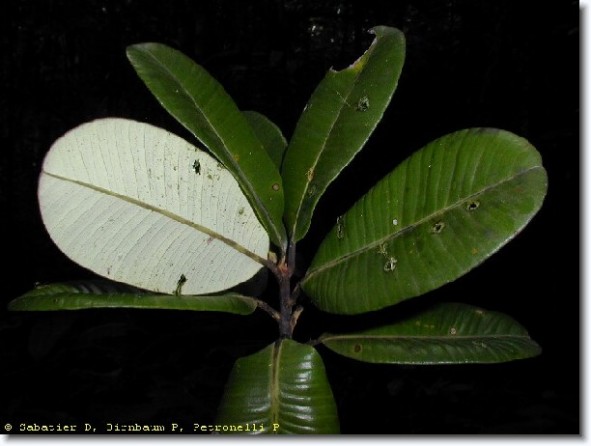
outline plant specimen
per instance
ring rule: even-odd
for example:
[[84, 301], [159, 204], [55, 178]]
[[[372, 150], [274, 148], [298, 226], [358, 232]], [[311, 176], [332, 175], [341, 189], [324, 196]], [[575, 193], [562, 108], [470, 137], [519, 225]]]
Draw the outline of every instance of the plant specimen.
[[[67, 256], [109, 281], [42, 285], [9, 303], [12, 310], [66, 310], [121, 307], [227, 312], [246, 316], [261, 308], [278, 323], [278, 336], [265, 349], [236, 361], [220, 405], [217, 424], [223, 433], [337, 433], [340, 424], [318, 345], [350, 358], [371, 363], [402, 364], [453, 364], [502, 362], [534, 356], [541, 351], [522, 326], [506, 315], [459, 303], [442, 303], [388, 324], [360, 331], [324, 334], [314, 341], [298, 342], [294, 332], [304, 307], [303, 295], [323, 312], [353, 315], [379, 310], [426, 293], [460, 277], [485, 260], [522, 230], [542, 205], [548, 182], [538, 151], [524, 139], [502, 129], [468, 128], [444, 136], [421, 148], [381, 180], [335, 221], [301, 278], [295, 274], [296, 245], [307, 235], [322, 194], [367, 142], [393, 96], [405, 60], [405, 42], [402, 32], [382, 25], [371, 29], [376, 38], [366, 52], [343, 71], [329, 70], [306, 104], [289, 143], [275, 124], [258, 112], [240, 111], [221, 85], [196, 63], [178, 51], [161, 44], [147, 43], [130, 46], [127, 54], [135, 70], [164, 108], [194, 135], [207, 151], [153, 125], [119, 118], [100, 119], [80, 125], [57, 140], [45, 158], [39, 184], [39, 200], [43, 221], [52, 239]], [[256, 277], [264, 267], [278, 280], [279, 294], [277, 302], [243, 293], [240, 285]]]

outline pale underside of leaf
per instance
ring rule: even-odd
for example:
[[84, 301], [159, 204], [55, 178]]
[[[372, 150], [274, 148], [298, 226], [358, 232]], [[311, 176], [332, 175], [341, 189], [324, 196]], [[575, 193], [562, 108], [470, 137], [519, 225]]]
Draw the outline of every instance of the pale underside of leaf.
[[205, 294], [229, 288], [252, 277], [265, 262], [269, 240], [267, 235], [233, 177], [213, 158], [175, 135], [147, 124], [122, 119], [108, 118], [81, 125], [56, 141], [45, 160], [39, 186], [39, 198], [43, 220], [54, 242], [74, 261], [104, 277], [161, 293], [172, 293], [179, 289], [180, 294]]
[[518, 233], [541, 207], [547, 189], [547, 178], [537, 151], [523, 139], [504, 131], [489, 129], [471, 129], [448, 135], [430, 144], [404, 162], [375, 186], [344, 215], [337, 219], [337, 224], [322, 243], [303, 282], [303, 288], [313, 299], [314, 303], [324, 310], [341, 313], [356, 313], [378, 309], [421, 294], [456, 279], [489, 257]]
[[349, 163], [364, 145], [380, 120], [393, 95], [404, 63], [405, 45], [403, 33], [393, 28], [377, 27], [371, 31], [377, 36], [367, 51], [355, 63], [340, 71], [330, 70], [314, 92], [299, 120], [285, 155], [283, 171], [286, 199], [285, 217], [289, 232], [295, 241], [302, 239], [308, 231], [313, 212], [320, 198], [330, 184]]
[[342, 334], [323, 334], [319, 341], [330, 349], [345, 356], [365, 362], [396, 364], [439, 364], [492, 363], [503, 362], [537, 356], [540, 352], [540, 348], [530, 337], [523, 327], [506, 315], [463, 304], [440, 304], [428, 310], [393, 324], [356, 333]]
[[[263, 426], [262, 430], [249, 433], [311, 434], [338, 433], [338, 418], [334, 401], [321, 358], [313, 347], [285, 339], [279, 341], [252, 355], [238, 360], [231, 373], [219, 411], [216, 424], [249, 425]], [[248, 433], [243, 431], [234, 431], [233, 433]]]
[[282, 223], [283, 203], [282, 181], [279, 172], [255, 135], [244, 117], [232, 99], [218, 82], [202, 67], [183, 54], [162, 44], [151, 43], [129, 46], [127, 54], [137, 73], [164, 108], [208, 148], [234, 175], [262, 223], [269, 233], [273, 243], [282, 248], [285, 244], [285, 229]]
[[229, 293], [221, 295], [200, 296], [167, 295], [146, 293], [139, 290], [135, 292], [128, 291], [124, 292], [116, 290], [106, 291], [92, 287], [85, 289], [77, 285], [64, 283], [39, 286], [9, 303], [9, 311], [51, 311], [114, 308], [156, 309], [194, 311], [214, 311], [245, 315], [253, 313], [257, 307], [257, 301], [249, 297], [234, 293]]

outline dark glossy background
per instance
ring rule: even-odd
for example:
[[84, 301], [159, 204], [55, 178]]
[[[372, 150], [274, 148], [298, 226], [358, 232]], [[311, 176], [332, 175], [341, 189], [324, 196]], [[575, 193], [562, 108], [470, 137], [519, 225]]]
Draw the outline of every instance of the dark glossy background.
[[56, 138], [79, 123], [105, 116], [120, 116], [155, 123], [190, 139], [188, 133], [162, 110], [130, 68], [124, 54], [127, 44], [157, 40], [180, 49], [206, 67], [223, 84], [242, 109], [263, 111], [289, 135], [310, 93], [331, 65], [341, 69], [356, 59], [372, 41], [366, 30], [377, 23], [401, 28], [407, 36], [407, 58], [398, 89], [384, 119], [367, 146], [328, 191], [313, 220], [313, 230], [300, 247], [303, 262], [311, 260], [315, 247], [341, 214], [375, 182], [415, 150], [440, 135], [470, 126], [502, 127], [528, 138], [541, 151], [551, 184], [545, 206], [523, 233], [487, 262], [459, 280], [405, 306], [358, 318], [327, 316], [307, 308], [295, 337], [304, 342], [327, 330], [386, 321], [398, 313], [439, 300], [461, 301], [512, 314], [545, 349], [540, 358], [491, 366], [401, 367], [359, 364], [321, 349], [341, 416], [343, 433], [415, 434], [479, 433], [576, 434], [579, 430], [579, 17], [578, 2], [569, 0], [529, 1], [440, 0], [412, 1], [337, 0], [177, 1], [4, 1], [0, 21], [0, 206], [2, 218], [2, 305], [0, 309], [0, 424], [25, 422], [211, 423], [227, 376], [236, 357], [257, 351], [275, 339], [275, 326], [262, 312], [246, 318], [226, 315], [127, 310], [32, 314], [8, 314], [5, 304], [37, 283], [94, 277], [72, 263], [52, 244], [40, 221], [36, 199], [36, 184], [43, 156]]

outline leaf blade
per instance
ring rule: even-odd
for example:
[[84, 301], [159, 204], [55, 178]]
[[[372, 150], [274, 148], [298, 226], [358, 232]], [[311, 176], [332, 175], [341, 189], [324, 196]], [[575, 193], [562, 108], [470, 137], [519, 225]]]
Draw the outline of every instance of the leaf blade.
[[547, 188], [547, 177], [538, 152], [524, 139], [505, 131], [490, 129], [469, 129], [447, 135], [432, 142], [410, 157], [377, 184], [344, 215], [322, 243], [302, 284], [304, 290], [320, 308], [330, 312], [357, 313], [379, 309], [425, 293], [459, 277], [481, 263], [515, 236], [533, 217], [541, 207]]
[[[247, 425], [264, 426], [263, 430], [250, 433], [315, 434], [338, 433], [338, 418], [334, 401], [321, 358], [313, 347], [285, 339], [279, 341], [252, 355], [239, 359], [232, 370], [217, 417], [216, 424]], [[274, 424], [278, 429], [273, 431]]]
[[122, 119], [108, 118], [83, 124], [67, 133], [56, 141], [45, 158], [39, 184], [39, 202], [43, 221], [52, 239], [62, 251], [77, 263], [104, 277], [161, 293], [173, 293], [183, 281], [181, 294], [205, 294], [227, 289], [250, 278], [265, 264], [269, 243], [268, 236], [233, 177], [210, 156], [175, 135], [150, 125]]
[[541, 351], [539, 345], [532, 340], [526, 330], [514, 320], [506, 315], [463, 304], [439, 304], [425, 311], [394, 324], [354, 333], [337, 335], [325, 334], [320, 337], [319, 341], [331, 350], [344, 356], [365, 362], [376, 363], [421, 365], [440, 364], [495, 363], [528, 358], [538, 355]]
[[180, 52], [164, 45], [155, 43], [143, 43], [128, 47], [127, 56], [138, 75], [165, 109], [207, 147], [234, 175], [262, 223], [269, 233], [274, 244], [283, 248], [286, 243], [285, 229], [282, 222], [283, 202], [282, 180], [278, 171], [233, 101], [223, 88], [207, 71]]
[[198, 296], [154, 294], [132, 289], [128, 289], [117, 287], [105, 287], [101, 284], [92, 283], [84, 284], [59, 283], [40, 286], [11, 301], [8, 307], [9, 311], [53, 311], [116, 308], [153, 309], [193, 311], [206, 311], [223, 312], [241, 315], [250, 315], [257, 309], [257, 303], [255, 299], [235, 293], [211, 296], [203, 295]]
[[325, 190], [363, 146], [380, 120], [396, 88], [405, 58], [405, 45], [403, 33], [393, 28], [377, 27], [370, 30], [376, 37], [367, 51], [359, 59], [346, 69], [339, 71], [330, 70], [315, 90], [298, 123], [286, 152], [282, 173], [284, 180], [286, 201], [285, 218], [289, 234], [297, 241], [303, 238], [308, 231], [314, 209]]
[[281, 169], [282, 164], [285, 151], [287, 147], [287, 142], [278, 126], [265, 116], [263, 114], [253, 111], [242, 111], [243, 114], [252, 128], [255, 134], [263, 146], [278, 169]]

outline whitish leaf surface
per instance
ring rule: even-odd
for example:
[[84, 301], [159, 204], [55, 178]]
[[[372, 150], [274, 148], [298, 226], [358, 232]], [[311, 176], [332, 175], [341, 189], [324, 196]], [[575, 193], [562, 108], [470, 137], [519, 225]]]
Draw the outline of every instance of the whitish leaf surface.
[[354, 333], [340, 334], [325, 334], [318, 340], [332, 350], [342, 355], [365, 362], [396, 364], [439, 364], [490, 363], [503, 362], [535, 356], [540, 353], [540, 348], [530, 337], [525, 329], [513, 319], [505, 315], [462, 304], [440, 304], [428, 310], [390, 325]]
[[272, 241], [279, 247], [284, 247], [286, 243], [285, 229], [282, 220], [284, 205], [282, 181], [278, 170], [258, 139], [244, 116], [222, 86], [205, 69], [177, 50], [158, 43], [146, 43], [130, 46], [127, 51], [128, 57], [139, 76], [165, 109], [199, 139], [234, 175], [262, 223], [269, 233]]
[[43, 221], [51, 237], [60, 249], [74, 261], [104, 277], [159, 293], [204, 294], [227, 289], [252, 277], [261, 267], [268, 253], [269, 238], [232, 175], [209, 155], [171, 133], [150, 125], [122, 119], [108, 118], [84, 124], [72, 130], [56, 141], [45, 158], [39, 186], [39, 200]]
[[377, 184], [344, 215], [338, 217], [336, 225], [322, 243], [302, 284], [303, 288], [317, 306], [327, 311], [339, 313], [358, 313], [379, 309], [422, 294], [456, 279], [486, 259], [516, 235], [541, 207], [547, 188], [547, 178], [538, 152], [524, 139], [505, 131], [490, 129], [468, 129], [442, 137], [414, 154]]
[[63, 283], [44, 285], [38, 287], [10, 302], [8, 308], [12, 311], [50, 311], [107, 308], [163, 309], [170, 310], [199, 311], [214, 311], [245, 315], [253, 313], [257, 307], [257, 300], [234, 293], [211, 296], [191, 296], [154, 294], [132, 289], [127, 289], [102, 283], [89, 282], [87, 283]]
[[219, 411], [216, 424], [239, 426], [263, 426], [263, 430], [251, 432], [239, 431], [231, 432], [256, 434], [267, 433], [290, 434], [325, 434], [338, 433], [339, 429], [338, 417], [335, 404], [321, 357], [313, 347], [285, 339], [281, 340], [250, 356], [239, 359], [232, 370]]
[[313, 93], [299, 120], [285, 155], [282, 173], [284, 180], [286, 205], [285, 218], [289, 234], [297, 241], [303, 238], [308, 231], [314, 210], [320, 198], [330, 184], [361, 149], [382, 117], [396, 88], [405, 58], [405, 42], [403, 34], [397, 29], [381, 26], [372, 29], [375, 39], [367, 51], [350, 66], [340, 71], [330, 70]]

